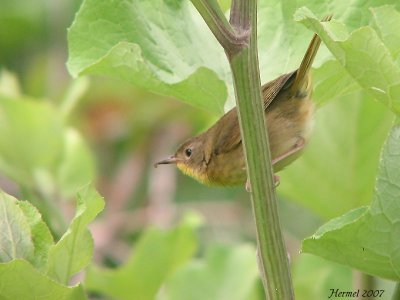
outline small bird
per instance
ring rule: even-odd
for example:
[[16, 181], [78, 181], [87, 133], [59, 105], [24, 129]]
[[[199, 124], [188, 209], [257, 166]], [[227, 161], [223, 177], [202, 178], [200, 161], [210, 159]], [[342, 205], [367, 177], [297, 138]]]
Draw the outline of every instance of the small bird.
[[[314, 104], [311, 99], [312, 91], [312, 85], [310, 73], [311, 67], [321, 42], [319, 37], [316, 33], [311, 41], [299, 68], [291, 73], [285, 74], [267, 83], [261, 87], [273, 167], [275, 173], [281, 170], [300, 156], [311, 135], [313, 124]], [[233, 186], [245, 184], [247, 178], [245, 161], [238, 118], [237, 109], [233, 108], [224, 115], [211, 127], [206, 131], [188, 140], [181, 145], [172, 157], [156, 162], [155, 167], [161, 164], [175, 164], [183, 173], [192, 177], [204, 184], [214, 186]], [[327, 16], [321, 21], [329, 21], [332, 16]]]

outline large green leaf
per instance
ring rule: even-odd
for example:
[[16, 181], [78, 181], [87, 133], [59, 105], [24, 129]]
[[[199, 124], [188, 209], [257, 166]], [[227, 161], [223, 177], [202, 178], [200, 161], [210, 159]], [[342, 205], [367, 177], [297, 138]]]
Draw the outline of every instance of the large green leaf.
[[227, 88], [224, 81], [230, 81], [229, 67], [223, 51], [205, 25], [189, 1], [167, 1], [161, 0], [145, 1], [135, 0], [131, 1], [85, 0], [69, 31], [68, 37], [69, 43], [69, 53], [68, 68], [73, 76], [90, 73], [117, 77], [154, 92], [175, 97], [201, 108], [218, 113], [223, 112], [223, 106], [227, 98]]
[[282, 178], [278, 191], [287, 198], [306, 206], [323, 218], [327, 219], [338, 216], [353, 208], [369, 204], [372, 199], [374, 182], [378, 166], [379, 155], [386, 136], [392, 124], [393, 114], [384, 106], [361, 93], [353, 93], [337, 101], [331, 102], [317, 111], [314, 134], [302, 157], [282, 172]]
[[104, 207], [104, 203], [103, 199], [92, 187], [88, 186], [78, 193], [78, 202], [75, 216], [70, 225], [68, 230], [56, 244], [50, 248], [48, 257], [47, 274], [61, 283], [68, 284], [70, 277], [74, 274], [78, 272], [89, 264], [93, 255], [93, 241], [90, 233], [87, 227], [88, 225]]
[[7, 263], [0, 263], [0, 299], [9, 300], [23, 299], [58, 300], [83, 300], [87, 299], [81, 286], [69, 287], [61, 285], [48, 277], [40, 273], [31, 266], [27, 261], [17, 259]]
[[303, 251], [317, 255], [333, 261], [341, 263], [373, 275], [398, 281], [400, 280], [400, 186], [400, 125], [395, 125], [391, 131], [381, 155], [379, 171], [377, 178], [373, 201], [370, 207], [362, 207], [349, 212], [342, 216], [332, 220], [320, 228], [314, 235], [303, 242]]
[[153, 228], [148, 229], [139, 240], [136, 246], [133, 254], [124, 265], [115, 270], [103, 270], [96, 267], [91, 267], [88, 272], [85, 283], [85, 286], [90, 290], [103, 293], [117, 299], [126, 299], [149, 300], [154, 299], [165, 279], [172, 274], [180, 266], [189, 260], [193, 255], [197, 247], [195, 230], [198, 225], [197, 217], [194, 218], [190, 217], [185, 220], [176, 228], [166, 231]]
[[[275, 0], [272, 1], [262, 0], [259, 2], [258, 25], [260, 68], [263, 81], [270, 80], [282, 74], [293, 70], [299, 67], [300, 62], [312, 37], [312, 33], [298, 25], [294, 20], [293, 16], [298, 8], [306, 6], [316, 14], [319, 19], [329, 14], [333, 14], [334, 19], [338, 19], [346, 24], [350, 30], [369, 24], [370, 15], [369, 8], [379, 6], [386, 4], [392, 4], [399, 8], [400, 4], [395, 0], [353, 0], [350, 8], [348, 0], [324, 1], [294, 0], [285, 1]], [[331, 56], [323, 46], [317, 56], [315, 66], [319, 66]]]
[[[313, 34], [299, 25], [294, 21], [293, 16], [298, 8], [305, 6], [309, 7], [321, 20], [324, 15], [333, 14], [334, 18], [344, 22], [350, 30], [369, 24], [371, 18], [369, 8], [387, 4], [393, 4], [400, 9], [399, 1], [393, 0], [353, 0], [350, 8], [347, 0], [339, 0], [331, 2], [323, 1], [294, 0], [284, 1], [276, 0], [272, 1], [260, 0], [259, 4], [258, 23], [258, 42], [261, 78], [263, 83], [271, 80], [282, 74], [298, 68]], [[322, 44], [314, 64], [318, 69], [314, 74], [314, 93], [313, 98], [319, 105], [347, 94], [350, 90], [354, 92], [362, 90], [361, 88], [347, 72], [337, 64], [328, 61], [333, 57], [327, 50]]]
[[46, 263], [49, 248], [53, 245], [53, 239], [47, 226], [43, 221], [40, 214], [36, 208], [26, 201], [20, 201], [0, 190], [0, 218], [0, 262], [7, 262], [17, 258], [26, 260], [30, 262], [39, 270], [44, 270]]
[[378, 32], [385, 45], [390, 52], [393, 59], [397, 61], [397, 65], [400, 65], [398, 60], [400, 53], [400, 31], [397, 29], [400, 28], [400, 12], [396, 11], [394, 6], [384, 6], [371, 9]]
[[17, 204], [17, 200], [13, 197], [0, 190], [0, 262], [7, 262], [17, 258], [21, 258], [29, 260], [33, 260], [34, 250], [34, 245], [32, 240], [30, 226], [23, 212]]
[[[197, 107], [220, 113], [226, 100], [225, 110], [234, 105], [233, 92], [228, 64], [221, 48], [204, 23], [188, 1], [175, 0], [169, 1], [158, 0], [154, 1], [105, 1], [85, 0], [69, 31], [69, 70], [74, 76], [89, 73], [118, 77], [157, 93], [174, 96]], [[304, 0], [297, 1], [259, 0], [258, 26], [260, 70], [262, 81], [266, 82], [282, 74], [297, 69], [313, 34], [293, 21], [293, 15], [298, 8], [307, 5], [321, 17], [332, 13], [352, 29], [368, 24], [370, 17], [369, 8], [384, 4], [393, 4], [399, 7], [399, 3], [394, 0], [354, 0], [350, 11], [346, 0], [338, 0], [333, 3], [315, 2]], [[340, 90], [335, 83], [336, 96], [354, 86], [354, 81], [350, 79], [342, 82]], [[323, 46], [314, 65], [319, 66], [331, 56]], [[330, 99], [320, 99], [316, 92], [316, 100], [321, 103]], [[326, 78], [324, 71], [321, 75]]]
[[51, 234], [49, 229], [46, 224], [42, 219], [41, 215], [37, 209], [31, 204], [27, 201], [18, 201], [17, 204], [24, 214], [26, 219], [30, 227], [30, 231], [31, 237], [34, 247], [34, 255], [31, 261], [33, 265], [37, 270], [44, 271], [46, 266], [49, 248], [54, 244], [53, 238]]
[[[385, 42], [389, 42], [388, 36], [392, 36], [393, 32], [392, 27], [382, 22], [378, 22], [382, 38], [378, 34], [373, 28], [368, 26], [359, 28], [348, 34], [346, 28], [342, 23], [335, 21], [328, 23], [321, 23], [307, 8], [302, 8], [297, 11], [296, 15], [297, 19], [317, 32], [329, 49], [346, 70], [363, 89], [376, 99], [380, 100], [395, 112], [400, 113], [400, 66], [396, 63], [395, 59], [392, 55], [393, 51], [393, 42], [386, 46]], [[379, 9], [373, 10], [376, 20], [381, 20], [388, 11], [392, 11], [395, 8], [389, 5]], [[391, 13], [392, 22], [400, 23], [400, 14]]]
[[176, 272], [176, 274], [167, 282], [165, 299], [176, 300], [184, 300], [189, 299], [193, 300], [214, 299], [244, 300], [263, 299], [265, 295], [256, 293], [257, 286], [260, 282], [256, 259], [256, 249], [247, 245], [237, 246], [238, 247], [216, 246], [208, 250], [204, 260], [194, 260]]
[[[347, 29], [340, 22], [320, 23], [305, 7], [297, 12], [297, 17], [318, 32], [339, 60], [326, 63], [316, 70], [315, 97], [321, 105], [328, 99], [341, 100], [330, 104], [318, 111], [314, 135], [303, 157], [284, 172], [280, 192], [289, 198], [304, 204], [325, 218], [335, 217], [357, 206], [369, 204], [372, 198], [372, 188], [378, 163], [378, 155], [386, 132], [390, 129], [391, 114], [380, 105], [373, 102], [372, 98], [377, 98], [397, 113], [395, 102], [400, 98], [400, 89], [397, 93], [394, 87], [399, 81], [395, 75], [400, 69], [395, 62], [396, 56], [395, 46], [389, 37], [396, 34], [391, 27], [392, 22], [400, 21], [399, 15], [391, 5], [372, 10], [380, 31], [380, 36], [369, 26], [354, 31], [351, 35], [347, 34]], [[377, 95], [377, 90], [386, 91], [385, 95]], [[302, 179], [307, 175], [307, 181]]]

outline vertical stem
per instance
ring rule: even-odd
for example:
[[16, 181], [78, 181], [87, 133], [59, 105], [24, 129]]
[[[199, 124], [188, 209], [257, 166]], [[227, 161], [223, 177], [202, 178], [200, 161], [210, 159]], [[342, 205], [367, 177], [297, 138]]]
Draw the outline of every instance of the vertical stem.
[[392, 300], [396, 300], [400, 299], [400, 283], [399, 281], [396, 285], [392, 298]]
[[234, 80], [236, 99], [249, 179], [251, 184], [253, 213], [255, 218], [257, 233], [259, 262], [265, 289], [269, 299], [294, 299], [290, 273], [286, 250], [281, 230], [277, 207], [277, 199], [275, 191], [269, 146], [262, 99], [261, 94], [257, 47], [257, 7], [256, 0], [239, 1], [233, 1], [231, 12], [231, 24], [241, 35], [250, 29], [249, 41], [248, 45], [229, 58]]
[[[376, 281], [375, 277], [359, 271], [353, 271], [353, 284], [354, 290], [374, 290], [376, 287]], [[374, 297], [370, 296], [372, 297], [366, 297], [362, 299], [374, 299]]]
[[372, 290], [376, 288], [376, 282], [375, 277], [364, 273], [361, 273], [361, 288], [364, 289], [368, 290]]
[[191, 0], [211, 30], [225, 50], [231, 67], [234, 83], [237, 107], [248, 175], [250, 181], [252, 193], [252, 204], [257, 232], [259, 263], [260, 270], [267, 298], [273, 300], [289, 300], [294, 299], [292, 284], [286, 251], [281, 230], [277, 207], [277, 200], [273, 178], [273, 174], [264, 113], [259, 72], [257, 48], [257, 0], [232, 0], [230, 24], [228, 24], [215, 0]]

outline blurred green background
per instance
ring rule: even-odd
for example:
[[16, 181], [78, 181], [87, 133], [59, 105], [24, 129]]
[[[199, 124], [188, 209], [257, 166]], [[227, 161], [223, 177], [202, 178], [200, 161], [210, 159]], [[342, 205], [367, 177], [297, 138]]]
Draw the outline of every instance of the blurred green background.
[[[156, 95], [124, 83], [107, 78], [92, 77], [84, 85], [84, 92], [68, 117], [68, 123], [79, 130], [88, 144], [94, 156], [96, 168], [96, 187], [105, 198], [106, 208], [91, 227], [95, 242], [95, 264], [114, 267], [124, 262], [144, 228], [150, 225], [167, 228], [175, 224], [189, 211], [195, 211], [201, 214], [205, 221], [199, 232], [200, 249], [196, 255], [200, 258], [210, 245], [220, 244], [235, 246], [248, 242], [255, 244], [254, 228], [249, 197], [244, 188], [208, 188], [179, 173], [174, 167], [164, 165], [154, 170], [153, 163], [173, 153], [177, 146], [187, 138], [209, 127], [219, 117], [192, 107], [177, 100]], [[66, 70], [67, 52], [67, 31], [81, 3], [75, 0], [38, 0], [24, 1], [0, 0], [0, 68], [14, 75], [23, 94], [57, 104], [61, 103], [75, 83]], [[299, 258], [300, 241], [315, 232], [324, 221], [309, 210], [281, 197], [279, 205], [287, 246], [294, 272], [294, 278], [298, 299], [314, 299], [315, 295], [327, 294], [330, 288], [352, 288], [352, 275], [350, 269], [306, 255]], [[22, 193], [13, 181], [2, 175], [0, 179], [0, 188], [18, 197]], [[71, 216], [72, 203], [62, 202], [61, 206], [66, 216]], [[387, 290], [387, 296], [392, 288], [392, 283], [381, 281], [378, 286]], [[308, 270], [308, 275], [304, 276], [304, 270]]]

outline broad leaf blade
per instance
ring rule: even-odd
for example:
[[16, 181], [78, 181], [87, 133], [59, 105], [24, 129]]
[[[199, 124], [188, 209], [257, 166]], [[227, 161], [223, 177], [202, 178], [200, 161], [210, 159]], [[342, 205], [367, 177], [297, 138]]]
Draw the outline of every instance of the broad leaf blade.
[[101, 196], [91, 187], [87, 187], [78, 194], [78, 201], [76, 214], [70, 225], [68, 230], [56, 244], [50, 248], [47, 269], [47, 274], [61, 283], [68, 284], [70, 277], [81, 270], [89, 264], [92, 258], [93, 252], [93, 241], [90, 233], [87, 227], [88, 225], [104, 207], [104, 202]]
[[32, 240], [30, 227], [28, 221], [27, 221], [23, 212], [18, 205], [15, 198], [1, 191], [0, 192], [0, 262], [7, 262], [18, 258], [22, 258], [28, 260], [32, 260], [34, 253], [34, 246]]
[[4, 263], [0, 264], [0, 299], [22, 299], [59, 300], [83, 300], [87, 299], [81, 286], [69, 287], [58, 284], [53, 280], [34, 269], [29, 263], [23, 260], [14, 260], [8, 263]]
[[398, 30], [400, 27], [400, 12], [396, 11], [394, 5], [385, 5], [387, 6], [377, 7], [371, 9], [374, 19], [376, 25], [378, 29], [378, 32], [385, 45], [389, 50], [394, 60], [397, 60], [400, 54], [400, 31]]
[[[326, 2], [302, 0], [294, 1], [283, 1], [275, 0], [271, 1], [259, 0], [258, 25], [258, 42], [261, 78], [263, 83], [273, 79], [282, 74], [290, 72], [298, 68], [312, 37], [312, 32], [300, 26], [295, 22], [293, 17], [299, 8], [306, 6], [310, 9], [321, 19], [327, 15], [333, 14], [334, 19], [338, 19], [346, 24], [350, 31], [370, 23], [369, 7], [374, 7], [386, 4], [393, 4], [394, 7], [400, 8], [399, 2], [395, 0], [353, 0], [350, 10], [348, 0], [337, 0], [328, 4]], [[328, 50], [323, 43], [319, 50], [313, 65], [314, 68], [320, 68], [319, 71], [314, 73], [315, 92], [312, 98], [320, 104], [323, 104], [335, 98], [319, 97], [324, 93], [324, 89], [319, 93], [317, 84], [320, 80], [320, 76], [326, 80], [328, 75], [341, 79], [339, 84], [333, 80], [328, 81], [332, 84], [329, 88], [336, 91], [336, 97], [340, 97], [341, 94], [350, 88], [354, 88], [354, 79], [348, 79], [349, 75], [342, 77], [337, 75], [343, 73], [343, 69], [336, 66], [333, 70], [331, 64], [329, 73], [325, 73], [325, 65], [326, 61], [332, 60], [332, 55]], [[348, 31], [341, 32], [341, 28], [337, 28], [337, 33], [343, 35]], [[362, 89], [357, 85], [357, 91]], [[332, 73], [334, 71], [339, 74]]]
[[51, 234], [49, 229], [44, 221], [42, 220], [41, 215], [37, 209], [33, 205], [26, 201], [18, 201], [18, 205], [24, 214], [27, 221], [30, 227], [31, 231], [32, 240], [34, 247], [34, 254], [33, 258], [31, 262], [35, 268], [41, 271], [44, 271], [46, 266], [49, 248], [54, 244], [53, 238]]
[[[190, 3], [186, 1], [135, 1], [127, 2], [120, 0], [115, 2], [86, 0], [70, 29], [69, 36], [69, 70], [74, 76], [87, 73], [107, 75], [120, 78], [157, 93], [174, 96], [197, 107], [220, 113], [226, 100], [225, 110], [234, 106], [233, 89], [228, 65], [221, 48]], [[321, 17], [333, 13], [353, 29], [369, 23], [369, 17], [366, 10], [370, 7], [386, 4], [400, 5], [395, 0], [355, 0], [349, 12], [347, 0], [340, 0], [328, 5], [317, 2], [311, 3], [305, 0], [295, 1], [268, 1], [264, 0], [259, 2], [258, 23], [258, 40], [261, 77], [264, 83], [299, 67], [302, 58], [312, 37], [311, 33], [294, 22], [293, 15], [298, 8], [307, 5]], [[333, 56], [322, 46], [314, 66], [319, 66]], [[322, 103], [329, 100], [316, 97], [318, 102]], [[354, 88], [354, 81], [349, 79], [348, 84]], [[345, 81], [342, 90], [348, 89]]]
[[392, 129], [382, 152], [379, 171], [376, 183], [374, 199], [369, 209], [359, 208], [331, 221], [320, 228], [316, 234], [303, 242], [303, 251], [310, 253], [359, 269], [364, 272], [373, 275], [398, 281], [400, 280], [400, 257], [399, 253], [400, 245], [400, 173], [400, 125], [396, 125]]
[[228, 64], [222, 49], [218, 44], [198, 14], [187, 1], [163, 1], [159, 0], [149, 1], [111, 1], [85, 0], [74, 22], [69, 31], [69, 56], [68, 67], [72, 75], [90, 73], [106, 75], [117, 77], [154, 92], [175, 97], [204, 109], [219, 113], [223, 112], [223, 106], [227, 98], [227, 87], [224, 81], [231, 82]]
[[372, 96], [385, 104], [396, 113], [400, 113], [400, 69], [391, 54], [388, 48], [382, 41], [376, 32], [369, 26], [359, 28], [348, 35], [345, 30], [343, 24], [335, 21], [327, 24], [321, 23], [307, 8], [302, 8], [297, 11], [297, 20], [316, 31], [333, 54], [359, 85]]

